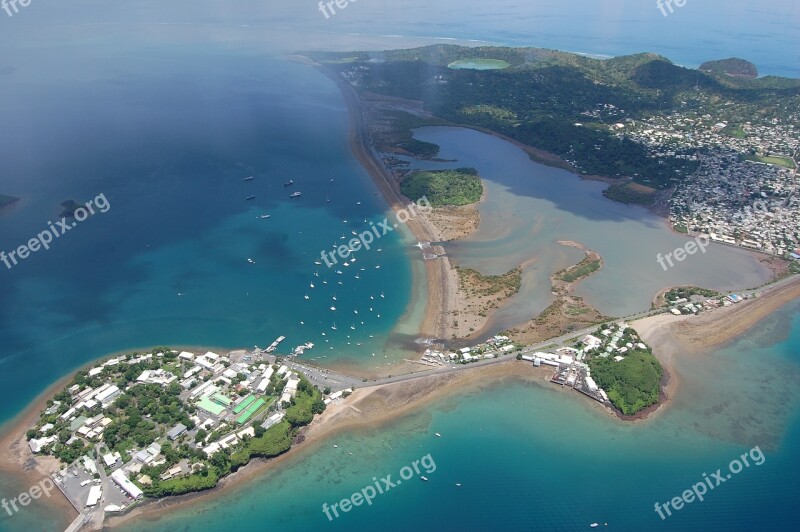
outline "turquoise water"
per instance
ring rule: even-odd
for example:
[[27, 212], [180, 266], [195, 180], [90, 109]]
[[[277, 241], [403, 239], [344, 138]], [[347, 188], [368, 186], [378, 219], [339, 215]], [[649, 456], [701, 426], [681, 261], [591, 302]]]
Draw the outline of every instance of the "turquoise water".
[[[67, 83], [68, 88], [40, 87], [0, 110], [1, 122], [27, 124], [31, 131], [46, 131], [40, 136], [22, 136], [0, 148], [2, 160], [15, 170], [2, 184], [4, 191], [24, 198], [18, 208], [0, 219], [0, 249], [11, 250], [47, 227], [46, 220], [56, 220], [61, 200], [72, 198], [83, 202], [103, 192], [111, 206], [107, 213], [95, 215], [13, 269], [0, 271], [3, 293], [0, 303], [0, 385], [18, 391], [0, 406], [0, 419], [10, 418], [50, 382], [92, 359], [119, 350], [157, 344], [235, 347], [267, 346], [279, 335], [286, 335], [285, 349], [311, 340], [317, 346], [305, 356], [327, 364], [358, 365], [366, 372], [386, 353], [385, 363], [404, 356], [412, 336], [391, 333], [411, 300], [411, 244], [397, 231], [382, 237], [371, 250], [357, 253], [357, 262], [349, 267], [316, 265], [321, 253], [384, 218], [385, 207], [370, 179], [350, 154], [346, 141], [348, 117], [336, 86], [309, 67], [267, 57], [234, 57], [208, 50], [191, 52], [172, 49], [138, 56], [137, 65], [124, 72], [106, 72], [110, 59], [99, 52], [98, 68], [87, 73], [86, 81]], [[31, 149], [41, 154], [35, 161], [27, 159]], [[299, 199], [288, 199], [294, 189], [303, 193]], [[328, 310], [337, 296], [336, 312]], [[291, 178], [295, 186], [282, 186]]]
[[[205, 501], [155, 521], [138, 520], [124, 530], [171, 531], [218, 531], [220, 522], [233, 529], [260, 525], [290, 530], [370, 530], [378, 526], [394, 530], [415, 528], [450, 530], [579, 530], [594, 522], [607, 522], [610, 530], [794, 530], [794, 506], [800, 495], [796, 474], [800, 465], [800, 421], [797, 414], [800, 377], [800, 303], [795, 303], [761, 323], [756, 332], [710, 355], [679, 357], [677, 370], [682, 386], [671, 408], [645, 423], [623, 423], [600, 412], [598, 407], [574, 393], [561, 393], [556, 386], [509, 381], [448, 399], [383, 428], [348, 433], [302, 451], [285, 466], [211, 501]], [[437, 466], [426, 484], [415, 478], [376, 498], [371, 506], [357, 507], [330, 523], [322, 511], [322, 503], [333, 504], [370, 484], [373, 478], [391, 474], [396, 481], [401, 469], [429, 453]], [[752, 465], [662, 522], [653, 507], [680, 494], [757, 445], [764, 455], [763, 465]]]

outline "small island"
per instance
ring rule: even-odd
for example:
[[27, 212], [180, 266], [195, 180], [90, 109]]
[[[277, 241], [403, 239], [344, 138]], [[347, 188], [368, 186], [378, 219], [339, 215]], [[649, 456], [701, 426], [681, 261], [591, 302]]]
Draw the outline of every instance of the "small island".
[[711, 73], [724, 76], [739, 77], [746, 79], [754, 79], [758, 77], [758, 68], [752, 63], [743, 59], [737, 58], [730, 58], [728, 59], [705, 62], [698, 67], [700, 71]]
[[66, 200], [60, 203], [62, 210], [58, 217], [65, 218], [70, 218], [74, 217], [76, 211], [84, 206], [74, 201], [70, 199], [71, 200]]
[[20, 198], [8, 195], [6, 195], [0, 194], [0, 208], [6, 207], [11, 205], [17, 202]]
[[179, 495], [211, 489], [224, 477], [245, 465], [254, 457], [273, 458], [288, 451], [302, 429], [333, 400], [350, 395], [352, 389], [338, 391], [323, 399], [323, 392], [307, 378], [264, 350], [255, 352], [235, 351], [223, 356], [209, 351], [202, 355], [160, 348], [150, 352], [116, 356], [77, 373], [67, 386], [48, 400], [35, 425], [28, 430], [26, 436], [31, 452], [36, 455], [54, 457], [62, 466], [53, 477], [56, 484], [80, 514], [87, 510], [117, 514], [128, 511], [145, 499]]

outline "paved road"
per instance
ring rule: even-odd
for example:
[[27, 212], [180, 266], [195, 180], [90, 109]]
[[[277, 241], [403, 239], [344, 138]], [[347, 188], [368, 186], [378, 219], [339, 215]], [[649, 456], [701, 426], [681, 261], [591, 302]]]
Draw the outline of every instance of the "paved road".
[[[478, 367], [495, 364], [506, 363], [515, 360], [515, 355], [498, 355], [497, 359], [485, 359], [469, 364], [450, 364], [436, 368], [425, 369], [405, 374], [375, 379], [364, 379], [359, 377], [321, 368], [294, 360], [283, 362], [289, 366], [306, 374], [312, 382], [321, 388], [329, 387], [334, 391], [350, 388], [374, 386], [392, 383], [404, 382], [434, 375], [446, 374], [458, 371], [467, 371]], [[522, 354], [530, 354], [540, 351], [549, 346], [563, 347], [572, 345], [575, 338], [582, 337], [596, 330], [599, 325], [594, 325], [583, 329], [575, 331], [523, 348]], [[631, 322], [646, 317], [669, 312], [669, 307], [645, 311], [613, 320], [615, 322]], [[769, 289], [778, 289], [782, 286], [796, 281], [796, 276], [790, 276], [769, 285]], [[757, 288], [730, 292], [749, 297], [765, 290], [767, 286]]]

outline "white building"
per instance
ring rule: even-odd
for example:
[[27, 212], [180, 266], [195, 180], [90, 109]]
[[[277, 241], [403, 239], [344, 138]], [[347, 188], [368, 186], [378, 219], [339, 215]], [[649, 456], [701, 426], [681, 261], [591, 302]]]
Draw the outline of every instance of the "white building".
[[119, 487], [130, 495], [134, 499], [142, 498], [143, 492], [139, 488], [134, 485], [122, 471], [119, 469], [110, 474], [112, 479]]
[[97, 485], [93, 485], [90, 489], [87, 499], [86, 506], [89, 507], [93, 507], [98, 503], [102, 496], [102, 491], [101, 487]]

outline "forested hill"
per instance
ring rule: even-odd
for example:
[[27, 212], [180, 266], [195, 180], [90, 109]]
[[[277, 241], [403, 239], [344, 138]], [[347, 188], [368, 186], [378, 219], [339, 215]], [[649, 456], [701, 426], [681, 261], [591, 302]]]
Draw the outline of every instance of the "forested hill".
[[[454, 123], [486, 127], [538, 148], [557, 154], [581, 173], [617, 177], [631, 177], [634, 181], [655, 188], [663, 188], [693, 172], [698, 163], [690, 157], [666, 156], [621, 134], [619, 125], [650, 117], [693, 110], [736, 124], [781, 116], [800, 106], [800, 80], [772, 77], [753, 79], [684, 68], [659, 55], [646, 53], [601, 60], [571, 53], [533, 48], [480, 47], [473, 48], [450, 45], [436, 45], [419, 48], [377, 52], [322, 53], [310, 54], [318, 61], [335, 70], [358, 90], [424, 101], [425, 108], [437, 116]], [[492, 59], [499, 69], [452, 68], [460, 62], [478, 63]]]

